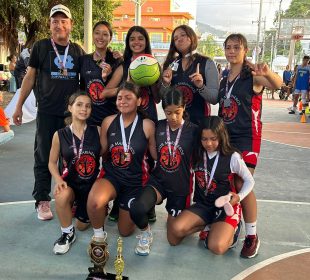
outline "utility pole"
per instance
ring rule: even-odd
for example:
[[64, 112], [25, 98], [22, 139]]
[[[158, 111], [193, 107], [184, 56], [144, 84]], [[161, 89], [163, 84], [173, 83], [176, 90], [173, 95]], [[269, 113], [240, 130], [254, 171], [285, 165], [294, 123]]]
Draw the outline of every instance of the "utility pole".
[[92, 51], [92, 0], [84, 0], [84, 49], [86, 53], [91, 53]]
[[256, 64], [259, 60], [259, 46], [260, 34], [261, 24], [262, 8], [263, 0], [260, 0], [259, 16], [258, 23], [257, 35], [256, 46], [255, 48], [256, 50], [255, 62]]
[[281, 29], [281, 8], [282, 0], [280, 0], [279, 4], [278, 17], [278, 24], [277, 35], [274, 46], [274, 51], [273, 49], [274, 54], [274, 58], [276, 58], [277, 54], [277, 47], [279, 42], [279, 38]]
[[142, 5], [146, 2], [146, 0], [142, 1], [144, 0], [132, 0], [135, 4], [135, 25], [140, 26], [141, 26], [141, 9]]
[[266, 17], [264, 17], [264, 21], [262, 22], [264, 22], [263, 33], [263, 39], [262, 50], [262, 54], [261, 58], [262, 62], [264, 60], [265, 46], [265, 39], [266, 25]]

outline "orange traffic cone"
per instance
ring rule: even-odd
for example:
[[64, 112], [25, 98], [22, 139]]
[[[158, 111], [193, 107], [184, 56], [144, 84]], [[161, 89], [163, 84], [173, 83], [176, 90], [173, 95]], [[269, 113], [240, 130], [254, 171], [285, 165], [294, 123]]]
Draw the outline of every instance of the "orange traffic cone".
[[307, 120], [306, 115], [307, 114], [303, 113], [300, 120], [300, 123], [307, 123]]
[[301, 100], [300, 99], [298, 106], [298, 110], [301, 112], [303, 108], [303, 105]]

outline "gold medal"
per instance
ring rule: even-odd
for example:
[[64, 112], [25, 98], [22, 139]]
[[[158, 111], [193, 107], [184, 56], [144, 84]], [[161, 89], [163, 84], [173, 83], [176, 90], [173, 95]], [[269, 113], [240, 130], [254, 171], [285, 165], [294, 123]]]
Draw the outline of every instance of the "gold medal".
[[125, 152], [124, 155], [124, 161], [128, 162], [131, 161], [131, 153], [129, 152]]

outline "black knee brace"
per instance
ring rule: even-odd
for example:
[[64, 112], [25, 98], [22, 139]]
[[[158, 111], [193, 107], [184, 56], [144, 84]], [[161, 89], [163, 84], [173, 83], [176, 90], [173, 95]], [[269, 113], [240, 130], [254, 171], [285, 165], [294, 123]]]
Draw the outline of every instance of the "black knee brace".
[[157, 195], [155, 191], [152, 186], [148, 186], [143, 189], [143, 191], [140, 196], [132, 202], [129, 210], [131, 218], [138, 228], [143, 229], [147, 227], [148, 223], [148, 218], [147, 214], [156, 204], [157, 199]]

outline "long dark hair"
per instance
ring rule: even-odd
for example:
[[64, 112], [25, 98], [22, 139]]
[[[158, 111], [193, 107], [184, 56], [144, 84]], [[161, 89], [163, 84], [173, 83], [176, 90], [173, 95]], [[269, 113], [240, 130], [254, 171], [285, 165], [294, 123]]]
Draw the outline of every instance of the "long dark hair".
[[[245, 36], [239, 33], [232, 33], [226, 38], [223, 44], [223, 45], [225, 49], [228, 41], [229, 40], [236, 41], [246, 49], [248, 49], [248, 44], [247, 40]], [[249, 77], [251, 74], [251, 68], [247, 65], [246, 64], [246, 54], [243, 61], [242, 71], [241, 69], [240, 77], [241, 79], [245, 79]]]
[[[182, 29], [190, 39], [191, 41], [190, 51], [191, 53], [195, 50], [197, 49], [198, 43], [198, 39], [196, 34], [194, 30], [190, 27], [186, 25], [180, 25], [174, 29], [171, 36], [171, 40], [169, 50], [165, 61], [163, 65], [164, 70], [168, 68], [171, 63], [175, 60], [177, 56], [181, 57], [181, 54], [177, 49], [175, 45], [174, 39], [174, 35], [177, 29]], [[195, 55], [190, 56], [190, 65], [194, 59]]]
[[[92, 101], [91, 97], [88, 93], [84, 91], [78, 90], [69, 97], [68, 102], [67, 108], [75, 103], [76, 99], [80, 96], [86, 96]], [[65, 113], [66, 117], [64, 121], [66, 125], [70, 125], [72, 122], [72, 116], [70, 111], [68, 109]]]
[[196, 144], [194, 147], [193, 160], [193, 164], [196, 165], [200, 163], [198, 162], [201, 162], [203, 158], [203, 153], [205, 150], [202, 145], [201, 140], [202, 133], [204, 129], [209, 129], [215, 134], [218, 139], [219, 143], [218, 150], [221, 154], [226, 156], [238, 151], [234, 148], [231, 146], [228, 132], [225, 125], [223, 121], [220, 117], [216, 116], [210, 116], [202, 119], [199, 126], [197, 135], [196, 140]]
[[152, 54], [150, 41], [148, 33], [145, 28], [144, 28], [140, 26], [132, 26], [128, 31], [127, 36], [126, 34], [125, 44], [124, 57], [124, 61], [130, 61], [131, 58], [133, 53], [132, 52], [129, 45], [130, 37], [133, 32], [138, 32], [142, 34], [145, 39], [146, 43], [144, 54]]
[[173, 105], [184, 108], [183, 119], [185, 120], [189, 120], [189, 116], [187, 112], [185, 110], [186, 104], [183, 93], [181, 91], [174, 87], [170, 87], [165, 93], [162, 98], [162, 107], [164, 111], [167, 107], [168, 106]]

